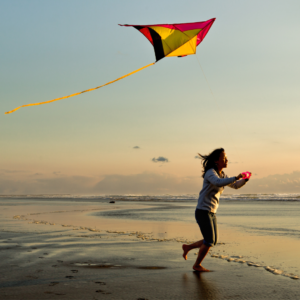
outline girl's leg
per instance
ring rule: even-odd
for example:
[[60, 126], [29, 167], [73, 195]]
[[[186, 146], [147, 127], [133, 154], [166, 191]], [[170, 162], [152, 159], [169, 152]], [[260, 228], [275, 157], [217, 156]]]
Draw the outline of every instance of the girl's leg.
[[200, 227], [200, 229], [204, 238], [204, 239], [201, 246], [200, 247], [197, 258], [193, 267], [194, 270], [203, 272], [204, 271], [208, 271], [210, 270], [204, 268], [201, 264], [203, 260], [209, 251], [212, 246], [214, 246], [215, 242], [216, 242], [217, 234], [216, 218], [215, 214], [207, 211], [196, 210], [196, 220]]
[[212, 219], [214, 230], [214, 245], [216, 245], [218, 241], [218, 232], [217, 219], [215, 214]]
[[203, 260], [209, 251], [211, 247], [208, 246], [204, 244], [202, 244], [199, 250], [198, 255], [198, 256], [194, 265], [193, 268], [195, 271], [204, 272], [208, 272], [210, 271], [202, 266], [201, 265], [201, 264]]
[[183, 257], [186, 261], [187, 259], [187, 255], [189, 251], [196, 248], [200, 248], [203, 243], [203, 239], [201, 240], [200, 240], [192, 244], [184, 244], [182, 245], [183, 253]]

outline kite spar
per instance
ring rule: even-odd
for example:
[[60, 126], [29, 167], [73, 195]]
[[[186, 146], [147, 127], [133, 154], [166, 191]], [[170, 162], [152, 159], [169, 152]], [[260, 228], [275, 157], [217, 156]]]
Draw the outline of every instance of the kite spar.
[[204, 22], [173, 24], [140, 25], [119, 25], [121, 26], [134, 27], [144, 35], [150, 42], [154, 48], [156, 58], [156, 62], [152, 63], [107, 83], [103, 85], [66, 96], [43, 102], [29, 104], [23, 105], [4, 113], [9, 114], [23, 107], [39, 105], [45, 104], [68, 98], [92, 91], [113, 83], [140, 71], [154, 64], [165, 57], [170, 57], [174, 56], [181, 57], [194, 54], [196, 53], [196, 47], [202, 42], [215, 20], [214, 18]]

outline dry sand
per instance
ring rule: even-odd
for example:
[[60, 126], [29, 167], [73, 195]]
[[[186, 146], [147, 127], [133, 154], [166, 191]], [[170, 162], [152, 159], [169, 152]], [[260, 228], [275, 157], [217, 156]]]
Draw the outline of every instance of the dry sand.
[[[54, 209], [53, 204], [40, 204], [36, 202], [32, 205], [12, 205], [2, 204], [0, 216], [0, 243], [1, 270], [0, 299], [211, 299], [299, 299], [299, 280], [291, 280], [298, 275], [286, 264], [279, 268], [261, 260], [268, 258], [272, 262], [279, 249], [261, 257], [251, 244], [256, 241], [260, 242], [264, 251], [268, 251], [279, 242], [275, 239], [253, 236], [251, 241], [240, 232], [234, 232], [227, 228], [222, 229], [222, 240], [227, 242], [217, 245], [205, 260], [204, 266], [209, 268], [214, 272], [198, 274], [191, 270], [196, 251], [190, 251], [188, 261], [182, 259], [181, 243], [191, 241], [199, 234], [197, 227], [190, 224], [149, 222], [128, 222], [91, 217], [90, 212], [102, 209], [122, 209], [122, 204], [113, 205], [105, 204], [90, 205], [74, 204], [70, 211], [70, 205], [56, 204]], [[244, 243], [237, 243], [241, 238]], [[255, 252], [254, 256], [249, 252]]]

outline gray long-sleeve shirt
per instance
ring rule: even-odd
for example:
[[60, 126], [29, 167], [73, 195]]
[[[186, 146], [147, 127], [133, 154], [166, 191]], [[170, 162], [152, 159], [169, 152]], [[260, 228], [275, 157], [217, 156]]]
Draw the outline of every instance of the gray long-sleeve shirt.
[[213, 168], [208, 170], [205, 174], [202, 188], [199, 194], [198, 202], [197, 207], [199, 209], [206, 210], [210, 212], [216, 213], [217, 209], [219, 205], [219, 198], [223, 191], [225, 186], [228, 186], [232, 188], [237, 189], [245, 185], [246, 181], [247, 180], [243, 179], [236, 181], [235, 177], [228, 178], [228, 176], [224, 174], [224, 178], [220, 177], [220, 176]]

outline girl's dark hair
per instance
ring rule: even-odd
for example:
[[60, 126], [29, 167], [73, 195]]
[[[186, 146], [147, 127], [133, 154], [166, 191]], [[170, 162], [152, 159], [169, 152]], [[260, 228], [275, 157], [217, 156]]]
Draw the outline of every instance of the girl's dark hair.
[[198, 153], [198, 154], [202, 160], [203, 169], [203, 173], [202, 177], [204, 178], [205, 174], [208, 170], [212, 168], [218, 171], [217, 167], [215, 162], [219, 160], [221, 153], [225, 151], [223, 148], [218, 148], [213, 151], [208, 155], [202, 155]]

